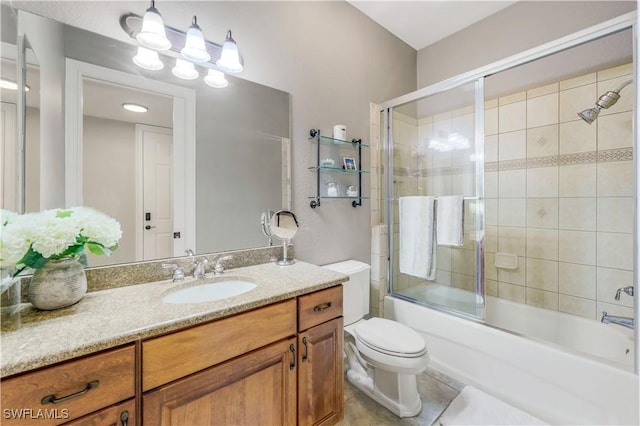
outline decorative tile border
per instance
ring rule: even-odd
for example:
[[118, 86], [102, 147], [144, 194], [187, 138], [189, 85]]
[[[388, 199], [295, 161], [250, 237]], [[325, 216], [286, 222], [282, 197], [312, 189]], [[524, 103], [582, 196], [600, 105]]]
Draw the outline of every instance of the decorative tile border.
[[[532, 169], [537, 168], [567, 166], [610, 162], [633, 161], [633, 148], [627, 147], [615, 149], [558, 155], [520, 159], [497, 161], [485, 163], [485, 172]], [[410, 168], [395, 168], [394, 171], [395, 176], [421, 178], [440, 176], [450, 176], [471, 173], [475, 173], [475, 167], [471, 164], [461, 167], [447, 167], [420, 169]]]

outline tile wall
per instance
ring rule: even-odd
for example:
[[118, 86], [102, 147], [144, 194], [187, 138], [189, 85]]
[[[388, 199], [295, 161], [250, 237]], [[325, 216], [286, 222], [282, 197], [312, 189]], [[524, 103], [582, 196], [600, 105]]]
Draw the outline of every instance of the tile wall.
[[[593, 106], [598, 96], [632, 78], [632, 65], [628, 64], [487, 101], [485, 105], [486, 287], [486, 294], [598, 320], [603, 309], [612, 314], [632, 316], [633, 298], [624, 295], [619, 302], [614, 300], [616, 288], [632, 285], [633, 253], [633, 188], [632, 127], [633, 87], [627, 87], [616, 105], [601, 112], [599, 117], [591, 126], [578, 117], [577, 112]], [[518, 268], [514, 270], [496, 268], [494, 262], [496, 251], [518, 255]]]
[[[603, 310], [616, 315], [633, 316], [633, 298], [623, 294], [620, 301], [613, 300], [617, 288], [632, 285], [633, 179], [632, 134], [633, 85], [624, 89], [617, 104], [601, 112], [599, 117], [591, 126], [580, 119], [576, 113], [593, 105], [598, 96], [632, 78], [632, 65], [628, 64], [486, 101], [485, 106], [485, 250], [486, 292], [490, 295], [598, 320]], [[424, 144], [439, 126], [468, 130], [473, 111], [463, 109], [418, 120], [396, 113], [394, 117], [394, 165], [395, 191], [396, 195], [472, 195], [475, 182], [470, 178], [464, 162], [472, 154], [471, 150], [442, 153], [427, 150]], [[473, 235], [471, 209], [465, 206], [465, 246], [457, 248], [438, 247], [437, 282], [473, 290]], [[372, 264], [385, 258], [380, 253], [384, 229], [375, 230], [381, 215], [372, 214]], [[495, 267], [496, 252], [517, 255], [518, 267], [512, 270]], [[394, 277], [398, 290], [422, 284], [423, 280], [399, 274]], [[380, 279], [377, 289], [378, 303], [382, 298], [384, 277], [380, 268], [371, 283]], [[396, 221], [394, 247], [398, 247], [398, 226]], [[379, 129], [372, 124], [372, 135], [379, 134]], [[372, 161], [372, 171], [382, 172]], [[380, 192], [374, 186], [372, 173], [372, 193]], [[393, 255], [397, 269], [397, 252]], [[372, 156], [380, 149], [372, 149]]]

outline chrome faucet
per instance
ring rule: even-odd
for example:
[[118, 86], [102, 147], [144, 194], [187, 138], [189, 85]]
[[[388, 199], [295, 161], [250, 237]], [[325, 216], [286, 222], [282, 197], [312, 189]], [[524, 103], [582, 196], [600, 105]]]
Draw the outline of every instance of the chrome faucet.
[[232, 255], [225, 255], [227, 256], [222, 256], [218, 258], [217, 259], [214, 268], [214, 273], [215, 275], [219, 275], [224, 273], [224, 268], [221, 262], [224, 261], [232, 259]]
[[193, 271], [193, 277], [197, 279], [202, 278], [205, 276], [206, 272], [206, 267], [209, 262], [207, 258], [203, 256], [203, 258], [196, 260], [195, 265]]
[[162, 263], [161, 265], [163, 269], [169, 269], [173, 272], [172, 274], [172, 278], [173, 282], [183, 281], [185, 277], [184, 272], [182, 268], [176, 264], [172, 263]]
[[623, 326], [634, 330], [634, 319], [630, 317], [625, 317], [612, 315], [608, 315], [606, 311], [603, 311], [602, 314], [601, 322], [606, 324], [611, 323]]
[[617, 301], [619, 301], [621, 296], [621, 292], [623, 292], [630, 296], [634, 297], [634, 287], [632, 286], [627, 286], [629, 287], [619, 288], [616, 292], [616, 294], [614, 298]]

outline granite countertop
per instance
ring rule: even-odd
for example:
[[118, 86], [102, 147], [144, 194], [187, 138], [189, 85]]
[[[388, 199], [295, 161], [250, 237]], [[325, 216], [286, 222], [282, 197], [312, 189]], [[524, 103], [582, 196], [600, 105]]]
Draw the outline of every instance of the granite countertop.
[[258, 287], [246, 293], [218, 301], [189, 304], [171, 304], [162, 302], [162, 297], [171, 292], [198, 283], [192, 277], [176, 283], [167, 280], [103, 290], [87, 293], [81, 301], [69, 307], [53, 311], [39, 311], [29, 303], [22, 303], [16, 312], [2, 321], [0, 369], [1, 378], [138, 340], [148, 338], [215, 319], [220, 318], [339, 284], [347, 280], [347, 276], [310, 264], [298, 261], [293, 265], [283, 267], [270, 263], [227, 270], [223, 276], [245, 278], [256, 283]]

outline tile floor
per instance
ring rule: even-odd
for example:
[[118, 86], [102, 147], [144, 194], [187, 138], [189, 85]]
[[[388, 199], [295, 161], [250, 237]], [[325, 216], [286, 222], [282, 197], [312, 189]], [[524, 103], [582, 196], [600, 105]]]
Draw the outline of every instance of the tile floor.
[[425, 372], [418, 376], [418, 388], [423, 404], [423, 409], [419, 416], [408, 418], [399, 418], [385, 408], [375, 402], [354, 386], [345, 378], [345, 410], [344, 419], [337, 426], [376, 426], [399, 425], [407, 426], [432, 425], [463, 388], [464, 384], [437, 371], [428, 368]]

